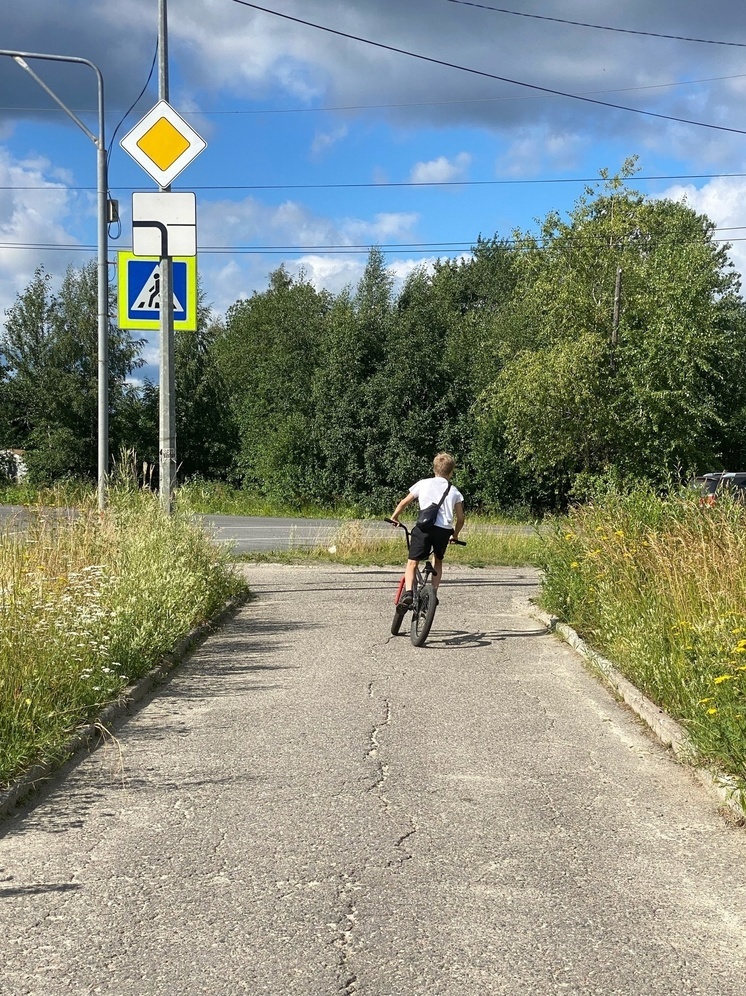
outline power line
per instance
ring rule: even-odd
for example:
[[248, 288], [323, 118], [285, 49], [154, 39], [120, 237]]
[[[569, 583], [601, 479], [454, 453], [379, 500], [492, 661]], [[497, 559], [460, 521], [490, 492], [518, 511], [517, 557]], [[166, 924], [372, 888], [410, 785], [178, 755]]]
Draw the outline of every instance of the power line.
[[[436, 100], [405, 101], [374, 104], [335, 105], [312, 107], [266, 108], [221, 110], [213, 109], [201, 109], [197, 112], [200, 116], [247, 115], [253, 116], [268, 115], [330, 113], [345, 111], [381, 110], [426, 106], [440, 106], [485, 103], [496, 103], [540, 99], [533, 95], [490, 97], [466, 97]], [[746, 78], [746, 73], [733, 75], [720, 76], [627, 87], [617, 87], [595, 90], [581, 91], [581, 95], [636, 92], [699, 85], [707, 83], [732, 81]], [[38, 107], [7, 105], [0, 105], [0, 110], [17, 112], [60, 115], [64, 113], [59, 107]], [[95, 108], [80, 108], [74, 109], [77, 114], [95, 113]], [[123, 116], [128, 116], [137, 101]]]
[[[588, 177], [542, 178], [522, 178], [482, 180], [356, 182], [319, 183], [253, 184], [232, 185], [228, 184], [190, 185], [189, 191], [209, 191], [353, 189], [432, 187], [458, 187], [572, 184], [587, 184], [600, 183], [601, 177]], [[633, 183], [678, 180], [701, 180], [746, 178], [746, 172], [691, 174], [662, 174], [638, 175], [629, 178]], [[0, 185], [0, 191], [16, 191], [20, 190], [57, 192], [72, 191], [78, 192], [95, 191], [96, 187], [88, 186]], [[111, 190], [128, 191], [141, 190], [140, 186], [113, 185]], [[187, 189], [174, 186], [174, 190]]]
[[324, 26], [287, 14], [278, 12], [244, 0], [232, 0], [232, 2], [278, 17], [341, 37], [422, 61], [544, 93], [571, 99], [663, 120], [737, 134], [746, 134], [744, 130], [646, 110], [600, 100], [592, 97], [567, 92], [494, 74], [431, 57]]
[[734, 47], [746, 47], [746, 43], [673, 35], [640, 30], [615, 27], [584, 22], [549, 16], [516, 11], [474, 2], [474, 0], [446, 0], [448, 2], [530, 19], [539, 20], [612, 32], [703, 44]]
[[[465, 241], [453, 240], [445, 242], [382, 244], [378, 243], [360, 244], [262, 246], [199, 246], [199, 255], [253, 255], [326, 253], [334, 255], [367, 254], [373, 247], [392, 253], [403, 253], [434, 254], [438, 252], [464, 253], [474, 249], [475, 239]], [[96, 245], [0, 242], [0, 249], [12, 249], [42, 251], [86, 252], [91, 253], [96, 251]], [[545, 247], [538, 239], [529, 234], [526, 238], [504, 238], [499, 241], [509, 247], [524, 248], [528, 242]], [[593, 240], [571, 238], [571, 245], [576, 246], [606, 244], [607, 235], [600, 235]], [[710, 244], [717, 245], [746, 241], [746, 235], [726, 238], [709, 238]], [[746, 231], [745, 225], [719, 229], [715, 231]], [[678, 245], [696, 244], [697, 240], [677, 241]], [[552, 246], [555, 240], [551, 240], [545, 245]]]

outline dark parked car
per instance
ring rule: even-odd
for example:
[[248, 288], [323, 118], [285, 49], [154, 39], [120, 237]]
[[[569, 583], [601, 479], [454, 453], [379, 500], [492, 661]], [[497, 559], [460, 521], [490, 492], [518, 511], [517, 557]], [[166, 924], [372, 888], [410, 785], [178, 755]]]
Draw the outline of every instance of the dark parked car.
[[712, 472], [696, 477], [690, 485], [701, 492], [703, 501], [708, 504], [714, 504], [717, 495], [726, 492], [730, 493], [740, 501], [746, 501], [746, 472]]

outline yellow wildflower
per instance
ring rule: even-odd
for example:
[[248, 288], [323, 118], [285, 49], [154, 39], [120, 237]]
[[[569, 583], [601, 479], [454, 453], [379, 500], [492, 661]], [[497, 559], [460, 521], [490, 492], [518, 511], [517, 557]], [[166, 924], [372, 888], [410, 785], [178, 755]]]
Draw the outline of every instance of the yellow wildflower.
[[717, 713], [718, 709], [714, 707], [711, 708], [707, 710], [707, 715], [713, 715]]
[[727, 681], [732, 679], [734, 675], [726, 674], [725, 675], [721, 675], [715, 678], [714, 681], [715, 684], [720, 684]]

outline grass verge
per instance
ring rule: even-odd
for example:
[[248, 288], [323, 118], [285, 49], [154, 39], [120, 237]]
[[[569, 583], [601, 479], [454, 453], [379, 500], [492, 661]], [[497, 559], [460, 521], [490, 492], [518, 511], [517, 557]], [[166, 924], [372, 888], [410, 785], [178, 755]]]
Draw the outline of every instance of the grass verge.
[[39, 510], [29, 513], [22, 529], [10, 523], [0, 535], [0, 786], [39, 761], [53, 759], [77, 726], [92, 719], [130, 683], [143, 675], [195, 626], [207, 620], [244, 586], [232, 569], [230, 558], [181, 516], [166, 518], [151, 495], [112, 491], [106, 513], [100, 517], [93, 502], [81, 504], [75, 518]]
[[570, 624], [653, 701], [685, 726], [700, 761], [732, 775], [740, 789], [746, 788], [746, 509], [724, 496], [714, 507], [702, 506], [695, 495], [664, 499], [644, 490], [625, 495], [609, 495], [591, 505], [575, 509], [568, 518], [556, 521], [546, 538], [541, 565], [544, 570], [543, 606]]
[[[247, 554], [242, 559], [253, 561], [310, 562], [323, 562], [365, 566], [403, 565], [406, 559], [406, 548], [403, 532], [383, 529], [377, 524], [362, 519], [342, 523], [331, 539], [321, 539], [308, 549], [277, 550], [267, 554]], [[541, 559], [542, 541], [537, 530], [531, 527], [515, 526], [498, 526], [482, 523], [469, 526], [463, 534], [468, 546], [449, 546], [446, 560], [450, 563], [479, 567], [494, 566], [521, 566], [538, 564]]]

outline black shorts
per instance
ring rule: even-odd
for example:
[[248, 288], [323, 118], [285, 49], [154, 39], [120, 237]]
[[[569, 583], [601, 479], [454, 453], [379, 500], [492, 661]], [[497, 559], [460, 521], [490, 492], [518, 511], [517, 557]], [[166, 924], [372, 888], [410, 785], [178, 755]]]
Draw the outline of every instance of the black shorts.
[[410, 533], [409, 559], [418, 561], [426, 559], [433, 550], [438, 559], [443, 559], [453, 530], [449, 528], [435, 527], [428, 533], [422, 531], [416, 524]]

